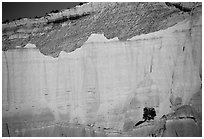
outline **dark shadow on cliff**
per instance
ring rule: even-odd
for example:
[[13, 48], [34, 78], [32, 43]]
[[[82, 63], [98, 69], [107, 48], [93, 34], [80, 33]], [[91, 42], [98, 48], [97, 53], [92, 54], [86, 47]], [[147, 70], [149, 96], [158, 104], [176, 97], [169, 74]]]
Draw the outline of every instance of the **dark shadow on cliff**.
[[146, 107], [142, 110], [144, 111], [143, 118], [145, 120], [142, 121], [140, 121], [134, 125], [137, 126], [147, 121], [148, 120], [149, 121], [150, 120], [154, 120], [155, 115], [156, 117], [156, 112], [154, 108], [150, 108]]
[[65, 22], [69, 20], [79, 20], [79, 19], [87, 16], [91, 14], [89, 13], [84, 13], [81, 15], [76, 14], [78, 15], [72, 15], [69, 17], [64, 16], [61, 18], [59, 18], [53, 21], [48, 21], [47, 24], [53, 23], [54, 24], [59, 24]]

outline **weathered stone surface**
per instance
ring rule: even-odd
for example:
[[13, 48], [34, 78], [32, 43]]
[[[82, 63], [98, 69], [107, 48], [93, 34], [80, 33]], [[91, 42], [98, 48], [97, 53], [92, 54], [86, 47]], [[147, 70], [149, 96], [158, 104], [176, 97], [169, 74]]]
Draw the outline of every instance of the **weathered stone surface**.
[[166, 137], [170, 137], [168, 136], [175, 137], [194, 137], [201, 136], [202, 134], [201, 128], [200, 130], [198, 126], [192, 119], [184, 119], [182, 120], [171, 120], [167, 121], [166, 126], [166, 131], [165, 131], [163, 136]]
[[[103, 9], [97, 14], [90, 15], [76, 21], [75, 28], [71, 22], [68, 26], [64, 22], [61, 29], [61, 23], [54, 27], [52, 23], [43, 27], [45, 35], [44, 37], [31, 37], [31, 41], [26, 41], [24, 38], [11, 40], [3, 40], [3, 44], [7, 50], [2, 52], [2, 72], [3, 130], [3, 135], [18, 136], [125, 136], [192, 136], [196, 135], [200, 136], [200, 130], [202, 126], [202, 100], [200, 97], [202, 93], [201, 89], [202, 65], [201, 38], [202, 34], [201, 11], [200, 7], [195, 8], [191, 14], [184, 13], [181, 17], [177, 15], [178, 9], [171, 6], [169, 7], [163, 3], [152, 3], [152, 6], [146, 3], [132, 4], [124, 3], [116, 4], [113, 9], [114, 3], [111, 5], [105, 5]], [[120, 29], [119, 15], [128, 16], [132, 12], [127, 12], [125, 7], [130, 7], [129, 10], [134, 10], [134, 6], [144, 8], [145, 4], [147, 7], [143, 14], [147, 15], [149, 21], [151, 16], [148, 14], [156, 4], [156, 9], [168, 9], [173, 12], [178, 19], [167, 17], [156, 25], [156, 29], [151, 33], [146, 30], [139, 32], [136, 30], [141, 27], [145, 19], [141, 18], [136, 18], [140, 21], [138, 27], [136, 20], [129, 23], [136, 29], [130, 30], [121, 30], [119, 34], [117, 29]], [[156, 111], [156, 116], [154, 121], [146, 122], [136, 128], [133, 124], [143, 120], [143, 107], [154, 107]], [[97, 25], [102, 29], [98, 32], [104, 34], [91, 34], [88, 29], [93, 28]], [[64, 130], [61, 125], [57, 127], [57, 123], [64, 124], [72, 123], [76, 126], [67, 125]], [[24, 28], [24, 24], [20, 23], [23, 27], [17, 31], [22, 33]], [[12, 30], [10, 23], [4, 30]], [[17, 42], [26, 43], [23, 48]], [[74, 36], [61, 37], [67, 33]], [[178, 125], [183, 130], [173, 128]], [[166, 114], [166, 119], [159, 119]], [[191, 132], [186, 127], [195, 129]], [[78, 39], [83, 35], [87, 37], [82, 39]], [[59, 51], [66, 49], [67, 53]], [[45, 54], [53, 56], [53, 57], [43, 55], [41, 52]], [[83, 34], [87, 30], [89, 35]], [[152, 13], [153, 19], [157, 16]], [[82, 24], [84, 28], [79, 30]], [[52, 129], [47, 126], [53, 125]], [[94, 23], [88, 24], [90, 20]], [[76, 47], [80, 47], [79, 49], [75, 50]], [[112, 17], [112, 20], [106, 17]], [[125, 38], [126, 41], [120, 41]], [[14, 24], [13, 28], [17, 28]], [[107, 33], [108, 31], [114, 34]], [[99, 23], [103, 21], [106, 23]]]
[[[120, 40], [126, 40], [131, 38], [136, 35], [145, 34], [153, 32], [170, 27], [183, 20], [191, 17], [188, 12], [184, 12], [178, 8], [174, 7], [164, 3], [144, 3], [89, 3], [80, 7], [73, 9], [69, 10], [65, 10], [58, 13], [53, 13], [39, 19], [24, 19], [15, 21], [8, 24], [3, 25], [3, 45], [2, 49], [5, 50], [12, 49], [16, 46], [20, 46], [24, 47], [26, 43], [31, 43], [36, 44], [36, 46], [43, 54], [47, 55], [51, 55], [53, 57], [58, 57], [60, 52], [63, 51], [70, 52], [82, 46], [83, 44], [88, 38], [92, 33], [99, 33], [104, 34], [106, 38], [110, 39], [116, 37]], [[199, 7], [202, 3], [193, 3], [189, 6], [193, 11], [196, 6]]]

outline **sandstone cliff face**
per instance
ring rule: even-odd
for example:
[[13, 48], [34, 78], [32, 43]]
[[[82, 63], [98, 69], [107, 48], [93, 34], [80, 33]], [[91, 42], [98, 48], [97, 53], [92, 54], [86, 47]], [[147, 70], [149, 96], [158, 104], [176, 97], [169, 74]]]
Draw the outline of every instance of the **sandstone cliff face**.
[[[61, 52], [57, 58], [46, 56], [41, 53], [41, 48], [31, 43], [29, 43], [22, 48], [16, 44], [15, 49], [10, 49], [2, 52], [2, 74], [3, 90], [2, 94], [3, 108], [3, 126], [5, 130], [8, 129], [11, 136], [47, 136], [56, 134], [56, 136], [63, 136], [66, 132], [67, 136], [145, 136], [158, 135], [156, 129], [164, 129], [162, 136], [200, 136], [201, 132], [201, 118], [202, 108], [200, 96], [202, 93], [201, 88], [202, 66], [202, 50], [201, 37], [202, 31], [201, 14], [199, 10], [194, 10], [194, 16], [190, 16], [181, 20], [179, 19], [176, 24], [163, 30], [128, 38], [123, 42], [114, 36], [107, 40], [107, 35], [99, 34], [91, 34], [79, 49], [69, 53]], [[156, 111], [156, 115], [155, 119], [159, 123], [150, 123], [146, 126], [132, 129], [136, 122], [143, 120], [143, 107], [153, 107]], [[185, 132], [178, 130], [176, 135], [174, 131], [175, 122], [180, 127], [188, 127], [196, 130], [191, 133], [187, 132], [187, 129], [183, 129]], [[188, 108], [180, 112], [176, 109], [188, 104], [194, 111], [189, 113]], [[179, 117], [186, 118], [187, 123], [184, 120], [177, 122], [171, 119], [179, 120]], [[168, 115], [164, 123], [160, 119], [164, 115]], [[55, 125], [58, 123], [63, 124], [73, 124], [76, 126], [66, 125]], [[80, 125], [84, 125], [86, 127], [80, 127], [75, 130], [73, 129]], [[47, 45], [52, 43], [48, 42], [45, 49], [51, 49]], [[47, 51], [51, 56], [51, 51]], [[188, 119], [190, 117], [196, 120]], [[98, 130], [99, 127], [104, 130]], [[71, 132], [73, 130], [78, 133]], [[91, 127], [87, 129], [86, 126]], [[162, 127], [165, 126], [166, 130]]]

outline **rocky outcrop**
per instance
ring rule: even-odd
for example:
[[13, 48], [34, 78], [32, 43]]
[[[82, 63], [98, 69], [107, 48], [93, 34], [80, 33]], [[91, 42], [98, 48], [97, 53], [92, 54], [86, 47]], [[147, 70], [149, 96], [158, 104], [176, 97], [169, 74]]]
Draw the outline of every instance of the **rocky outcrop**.
[[[67, 16], [67, 20], [55, 18], [51, 21], [42, 23], [46, 25], [35, 27], [36, 34], [33, 31], [33, 25], [28, 27], [27, 21], [12, 26], [12, 22], [3, 27], [3, 38], [2, 71], [3, 131], [3, 136], [117, 136], [201, 136], [202, 118], [201, 119], [202, 109], [201, 89], [202, 73], [202, 53], [201, 36], [202, 20], [201, 8], [198, 4], [192, 8], [191, 12], [183, 12], [173, 5], [162, 3], [104, 3], [101, 9], [95, 9], [93, 13], [83, 12], [73, 17]], [[143, 111], [144, 107], [154, 108], [156, 113], [155, 119], [151, 121], [147, 121], [143, 122], [139, 125], [135, 126], [138, 122], [143, 120]], [[26, 44], [21, 46], [21, 42]], [[192, 128], [192, 133], [188, 130]], [[150, 24], [152, 20], [156, 21]], [[27, 39], [25, 34], [29, 35]], [[38, 22], [34, 25], [39, 25]], [[41, 33], [42, 36], [37, 36]], [[60, 52], [65, 51], [70, 53]]]
[[[160, 30], [168, 28], [185, 19], [190, 18], [189, 11], [185, 12], [179, 9], [174, 6], [163, 3], [89, 3], [77, 8], [72, 9], [64, 10], [58, 13], [52, 13], [38, 19], [24, 19], [15, 21], [8, 24], [4, 24], [2, 29], [3, 33], [3, 50], [13, 49], [17, 46], [24, 47], [28, 43], [35, 44], [38, 49], [45, 55], [50, 55], [53, 57], [58, 57], [61, 51], [71, 52], [78, 48], [82, 46], [84, 42], [88, 39], [91, 34], [96, 33], [104, 34], [104, 36], [108, 39], [116, 37], [120, 40], [126, 40], [138, 35], [142, 34], [146, 34]], [[193, 10], [191, 11], [192, 15], [195, 7], [200, 7], [201, 3], [194, 3], [186, 6]]]

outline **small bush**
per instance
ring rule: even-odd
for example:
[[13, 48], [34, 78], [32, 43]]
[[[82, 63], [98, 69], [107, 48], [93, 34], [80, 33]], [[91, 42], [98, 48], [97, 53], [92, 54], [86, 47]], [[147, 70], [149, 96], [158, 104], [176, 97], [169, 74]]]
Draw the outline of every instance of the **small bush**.
[[58, 13], [60, 11], [58, 10], [53, 10], [49, 13]]
[[9, 20], [8, 19], [2, 22], [3, 24], [8, 23], [9, 23]]
[[153, 119], [154, 120], [155, 115], [156, 117], [156, 112], [154, 108], [150, 108], [146, 107], [142, 110], [144, 110], [143, 118], [146, 122], [146, 120], [150, 120]]
[[80, 6], [83, 5], [83, 2], [80, 2], [79, 4]]

